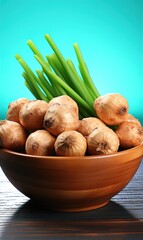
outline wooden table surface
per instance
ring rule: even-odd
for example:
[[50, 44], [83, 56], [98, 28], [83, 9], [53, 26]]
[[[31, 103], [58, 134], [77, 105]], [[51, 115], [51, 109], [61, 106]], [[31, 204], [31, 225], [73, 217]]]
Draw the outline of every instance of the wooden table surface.
[[137, 172], [131, 182], [127, 185], [125, 189], [113, 198], [111, 200], [108, 205], [96, 210], [76, 213], [53, 213], [38, 209], [33, 206], [30, 200], [13, 187], [11, 183], [7, 180], [0, 167], [0, 240], [41, 240], [46, 239], [54, 240], [63, 239], [67, 240], [76, 239], [96, 239], [100, 240], [104, 239], [109, 240], [143, 240], [143, 160]]

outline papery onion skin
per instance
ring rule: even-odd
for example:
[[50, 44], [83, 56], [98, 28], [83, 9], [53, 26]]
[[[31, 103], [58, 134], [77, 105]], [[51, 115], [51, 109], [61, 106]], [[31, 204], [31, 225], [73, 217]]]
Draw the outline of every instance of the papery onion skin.
[[82, 118], [84, 119], [80, 120], [80, 124], [78, 129], [76, 130], [79, 132], [84, 136], [88, 136], [95, 128], [103, 126], [106, 126], [101, 120], [95, 117], [88, 117], [86, 118]]
[[129, 122], [139, 124], [137, 125], [141, 127], [142, 126], [139, 120], [131, 114], [128, 114], [127, 117], [124, 122]]
[[73, 107], [75, 111], [77, 111], [78, 114], [78, 105], [77, 104], [70, 96], [66, 95], [60, 95], [62, 96], [55, 97], [51, 100], [49, 102], [48, 107], [49, 107], [54, 104], [63, 105], [63, 104], [67, 104], [68, 106], [72, 106]]
[[138, 125], [138, 123], [134, 122], [123, 122], [123, 123], [119, 125], [115, 132], [116, 132], [117, 135], [119, 139], [121, 148], [123, 149], [127, 149], [140, 145], [143, 141], [143, 127]]
[[44, 156], [48, 156], [55, 155], [54, 146], [55, 140], [56, 140], [54, 136], [52, 136], [48, 131], [41, 129], [43, 130], [37, 130], [29, 135], [26, 141], [25, 148], [26, 153], [32, 155]]
[[111, 126], [117, 125], [123, 122], [127, 118], [128, 110], [129, 108], [127, 99], [120, 94], [116, 93], [110, 93], [101, 96], [94, 100], [94, 108], [96, 112], [96, 113], [101, 120], [108, 125]]
[[93, 155], [110, 154], [117, 152], [119, 148], [119, 140], [115, 132], [111, 129], [107, 127], [101, 127], [94, 129], [91, 133], [87, 138], [87, 148], [88, 154]]
[[29, 102], [30, 100], [26, 98], [20, 98], [12, 102], [8, 105], [7, 117], [7, 121], [8, 120], [20, 123], [19, 116], [19, 112], [24, 104]]
[[0, 147], [10, 149], [8, 150], [19, 151], [23, 151], [25, 147], [25, 143], [28, 136], [28, 132], [18, 123], [13, 121], [6, 120], [2, 120], [1, 122], [0, 120]]
[[43, 125], [45, 129], [55, 136], [57, 136], [63, 132], [66, 131], [73, 130], [77, 130], [77, 129], [79, 125], [79, 117], [77, 111], [71, 106], [69, 106], [65, 104], [57, 105], [59, 104], [52, 104], [48, 109], [48, 110], [45, 115]]
[[21, 125], [26, 129], [28, 129], [30, 131], [34, 131], [39, 129], [43, 129], [43, 123], [44, 117], [48, 107], [48, 103], [43, 100], [34, 100], [24, 104], [24, 105], [21, 109], [19, 113], [19, 117]]
[[62, 133], [57, 137], [57, 138], [55, 142], [55, 149], [56, 155], [61, 156], [84, 156], [86, 152], [87, 146], [86, 138], [80, 133], [76, 131], [66, 131]]

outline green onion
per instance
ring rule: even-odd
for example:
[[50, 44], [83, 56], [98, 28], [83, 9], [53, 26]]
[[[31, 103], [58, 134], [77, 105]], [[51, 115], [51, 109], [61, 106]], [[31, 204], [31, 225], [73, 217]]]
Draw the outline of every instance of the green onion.
[[39, 96], [38, 99], [42, 99], [46, 101], [47, 101], [47, 98], [46, 97], [41, 90], [38, 82], [39, 82], [37, 77], [36, 76], [27, 64], [20, 56], [21, 55], [17, 55], [15, 56], [21, 65], [24, 69], [27, 75], [27, 79], [28, 81], [28, 78], [31, 83], [31, 85], [33, 88], [30, 87], [30, 84], [27, 85], [32, 89], [32, 92], [33, 90], [35, 94], [33, 94]]
[[78, 105], [79, 109], [80, 118], [92, 116], [96, 116], [96, 113], [93, 107], [94, 102], [96, 98], [100, 96], [100, 94], [94, 84], [90, 75], [87, 67], [79, 47], [77, 43], [73, 45], [79, 65], [79, 73], [76, 69], [73, 62], [69, 58], [66, 60], [50, 36], [46, 33], [45, 37], [47, 41], [51, 47], [53, 49], [54, 53], [50, 55], [43, 56], [32, 40], [27, 41], [28, 45], [34, 54], [35, 59], [37, 60], [41, 67], [41, 70], [36, 70], [36, 75], [34, 72], [18, 53], [16, 54], [16, 58], [21, 65], [23, 67], [24, 71], [22, 75], [24, 77], [26, 86], [36, 99], [40, 99], [44, 100], [48, 102], [53, 98], [57, 96], [64, 95], [68, 95], [76, 101]]
[[68, 58], [67, 62], [69, 66], [69, 67], [71, 70], [74, 76], [74, 77], [76, 80], [77, 88], [81, 91], [79, 92], [82, 98], [92, 107], [93, 107], [94, 99], [96, 98], [92, 98], [92, 97], [88, 91], [84, 83], [79, 76], [76, 71], [76, 69], [75, 69], [73, 64], [71, 60], [69, 59]]
[[50, 95], [51, 95], [50, 98], [53, 98], [55, 95], [56, 97], [53, 87], [44, 74], [43, 70], [39, 71], [41, 70], [37, 70], [36, 72], [40, 80], [48, 91], [49, 91]]
[[42, 61], [39, 57], [35, 55], [35, 57], [39, 62], [42, 65], [43, 69], [47, 75], [48, 76], [52, 78], [54, 82], [62, 86], [68, 94], [68, 95], [74, 99], [77, 103], [78, 104], [84, 107], [87, 112], [89, 112], [89, 114], [94, 114], [95, 116], [95, 113], [92, 107], [89, 106], [86, 101], [85, 101], [66, 83], [61, 79], [54, 73], [48, 69], [46, 67], [46, 63], [45, 65], [43, 61], [42, 63]]
[[65, 81], [65, 79], [68, 77], [64, 75], [64, 70], [60, 68], [62, 68], [63, 67], [59, 65], [61, 64], [57, 61], [55, 54], [51, 54], [53, 55], [48, 56], [50, 55], [46, 55], [46, 57], [50, 65], [54, 71], [59, 77]]
[[23, 72], [22, 76], [24, 77], [25, 81], [24, 83], [26, 86], [35, 97], [37, 99], [41, 99], [39, 95], [36, 91], [31, 83], [31, 80], [30, 82], [29, 77], [27, 73], [25, 72]]
[[100, 95], [93, 82], [89, 73], [88, 69], [82, 56], [81, 52], [77, 43], [74, 44], [74, 50], [75, 48], [76, 55], [78, 59], [80, 68], [79, 68], [81, 71], [81, 73], [86, 84], [91, 90], [96, 95], [94, 96], [99, 97]]

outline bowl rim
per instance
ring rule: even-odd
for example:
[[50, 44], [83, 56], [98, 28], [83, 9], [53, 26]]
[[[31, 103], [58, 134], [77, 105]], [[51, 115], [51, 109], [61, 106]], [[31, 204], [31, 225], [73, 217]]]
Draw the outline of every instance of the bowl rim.
[[94, 155], [76, 156], [49, 156], [51, 155], [46, 156], [36, 155], [32, 155], [24, 153], [18, 152], [4, 148], [0, 148], [0, 157], [2, 153], [3, 153], [7, 154], [12, 155], [31, 158], [34, 159], [38, 159], [40, 158], [44, 160], [48, 159], [57, 160], [64, 160], [64, 158], [67, 162], [67, 159], [71, 160], [76, 159], [78, 158], [79, 160], [86, 159], [100, 159], [114, 157], [130, 154], [131, 154], [135, 151], [139, 150], [140, 148], [141, 152], [140, 156], [143, 156], [143, 143], [140, 144], [140, 145], [133, 147], [129, 149], [127, 149], [110, 154]]

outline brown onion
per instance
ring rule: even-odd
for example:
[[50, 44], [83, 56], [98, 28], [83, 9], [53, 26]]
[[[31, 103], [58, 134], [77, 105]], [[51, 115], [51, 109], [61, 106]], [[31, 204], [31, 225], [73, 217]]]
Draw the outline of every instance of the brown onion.
[[111, 93], [98, 97], [94, 102], [94, 107], [97, 114], [100, 119], [108, 125], [113, 126], [113, 125], [117, 125], [123, 122], [127, 118], [128, 110], [128, 101], [122, 95], [115, 93]]
[[62, 96], [55, 97], [49, 101], [49, 106], [48, 104], [49, 107], [54, 104], [62, 105], [65, 104], [69, 106], [72, 106], [73, 107], [75, 111], [77, 111], [78, 114], [78, 105], [77, 104], [70, 96], [66, 95], [60, 95]]
[[25, 150], [27, 154], [43, 156], [54, 155], [55, 153], [54, 149], [55, 137], [52, 136], [48, 131], [44, 130], [37, 130], [29, 135], [26, 141], [25, 148]]
[[6, 120], [2, 120], [1, 122], [0, 120], [0, 147], [9, 149], [10, 150], [19, 151], [23, 151], [25, 146], [25, 144], [28, 134], [26, 130], [18, 123], [13, 121]]
[[77, 129], [79, 125], [79, 117], [77, 112], [72, 106], [64, 104], [58, 105], [59, 104], [54, 104], [49, 107], [48, 106], [48, 110], [45, 115], [44, 120], [44, 125], [45, 129], [46, 129], [55, 136], [57, 136], [61, 133], [65, 131], [73, 130], [77, 130]]
[[88, 153], [91, 155], [95, 155], [108, 154], [114, 153], [118, 151], [119, 145], [119, 140], [115, 132], [111, 129], [107, 127], [99, 127], [95, 129], [91, 132], [91, 133], [87, 138]]
[[137, 146], [141, 144], [143, 140], [143, 127], [139, 126], [138, 123], [134, 122], [123, 122], [123, 123], [119, 125], [115, 132], [116, 132], [117, 135], [119, 139], [121, 148], [126, 149], [131, 148]]
[[10, 103], [8, 106], [7, 116], [7, 120], [14, 121], [20, 123], [19, 118], [19, 112], [24, 104], [30, 102], [28, 101], [31, 101], [26, 98], [20, 98]]
[[80, 120], [80, 124], [78, 129], [76, 130], [79, 132], [84, 136], [88, 136], [95, 128], [103, 126], [106, 126], [101, 120], [95, 117], [88, 117], [86, 118], [82, 118], [84, 119]]
[[39, 129], [43, 129], [43, 120], [48, 107], [48, 103], [43, 100], [34, 100], [24, 104], [24, 105], [21, 109], [19, 113], [19, 119], [22, 126], [27, 129], [31, 131], [34, 131]]
[[124, 122], [130, 122], [138, 124], [138, 126], [142, 127], [141, 126], [141, 124], [139, 120], [132, 115], [130, 114], [128, 114], [127, 117]]
[[84, 156], [86, 152], [87, 144], [85, 137], [80, 133], [76, 131], [66, 131], [62, 133], [57, 137], [57, 138], [55, 142], [55, 151], [57, 155], [62, 156]]

